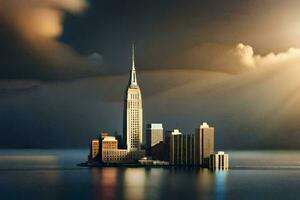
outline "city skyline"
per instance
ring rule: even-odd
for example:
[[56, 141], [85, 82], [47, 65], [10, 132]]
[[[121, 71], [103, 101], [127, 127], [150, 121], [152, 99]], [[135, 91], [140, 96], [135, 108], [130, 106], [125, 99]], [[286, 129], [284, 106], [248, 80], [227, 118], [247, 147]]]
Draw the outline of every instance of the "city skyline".
[[225, 200], [268, 200], [297, 199], [300, 195], [300, 80], [300, 0], [294, 0], [125, 0], [0, 0], [0, 200], [64, 200], [68, 199], [77, 200], [182, 200], [206, 199]]
[[[135, 48], [133, 43], [132, 48], [132, 63], [130, 71], [129, 80], [125, 90], [123, 114], [123, 137], [117, 137], [116, 132], [114, 135], [103, 132], [98, 133], [98, 139], [91, 139], [90, 150], [87, 161], [79, 164], [79, 166], [92, 167], [107, 167], [114, 166], [127, 167], [134, 166], [139, 167], [143, 166], [162, 167], [173, 167], [182, 166], [180, 167], [208, 168], [212, 170], [225, 170], [229, 169], [229, 158], [228, 154], [221, 153], [215, 154], [215, 129], [204, 122], [195, 130], [195, 134], [184, 135], [177, 129], [170, 131], [164, 131], [162, 123], [148, 123], [145, 132], [143, 129], [143, 107], [141, 90], [137, 80], [137, 73], [135, 65]], [[143, 138], [147, 139], [143, 144]]]
[[216, 145], [229, 149], [298, 149], [300, 145], [298, 120], [300, 111], [297, 106], [300, 100], [298, 93], [300, 82], [298, 77], [300, 58], [300, 50], [298, 22], [300, 3], [295, 0], [282, 1], [278, 0], [270, 1], [266, 0], [246, 2], [229, 0], [226, 4], [216, 0], [211, 1], [203, 0], [186, 3], [182, 1], [151, 1], [144, 4], [139, 1], [102, 1], [86, 0], [36, 1], [14, 0], [0, 3], [0, 21], [2, 28], [0, 32], [0, 64], [1, 68], [0, 87], [1, 148], [77, 148], [86, 146], [85, 137], [93, 135], [105, 127], [107, 132], [123, 133], [123, 114], [118, 112], [123, 108], [124, 95], [122, 86], [128, 82], [128, 71], [131, 61], [131, 52], [128, 48], [134, 40], [138, 54], [136, 58], [140, 77], [143, 81], [138, 83], [143, 89], [144, 121], [161, 122], [166, 125], [165, 129], [180, 128], [183, 133], [194, 133], [193, 127], [206, 120], [218, 128], [220, 137], [216, 139]]

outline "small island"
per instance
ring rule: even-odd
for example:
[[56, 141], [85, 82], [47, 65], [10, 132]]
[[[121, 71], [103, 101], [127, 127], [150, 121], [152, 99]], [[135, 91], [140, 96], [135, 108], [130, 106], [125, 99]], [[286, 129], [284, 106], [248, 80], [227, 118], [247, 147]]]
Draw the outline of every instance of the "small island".
[[194, 134], [182, 134], [178, 128], [171, 131], [164, 131], [162, 123], [151, 123], [147, 125], [146, 132], [146, 145], [142, 146], [143, 138], [143, 111], [141, 90], [137, 81], [137, 75], [135, 67], [135, 53], [133, 44], [132, 49], [132, 65], [130, 73], [129, 83], [126, 88], [124, 106], [124, 118], [123, 138], [116, 133], [113, 137], [107, 133], [100, 133], [99, 138], [91, 140], [90, 151], [87, 162], [79, 164], [79, 166], [94, 167], [182, 167], [209, 168], [213, 170], [227, 170], [229, 167], [229, 160], [228, 155], [223, 152], [219, 152], [215, 153], [214, 142], [214, 127], [210, 126], [205, 122], [198, 126]]

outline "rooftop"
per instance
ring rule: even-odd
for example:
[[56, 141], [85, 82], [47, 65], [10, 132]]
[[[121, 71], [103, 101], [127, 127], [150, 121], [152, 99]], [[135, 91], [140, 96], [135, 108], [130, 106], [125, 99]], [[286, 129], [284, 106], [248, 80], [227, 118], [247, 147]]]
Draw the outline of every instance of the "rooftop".
[[172, 133], [170, 134], [175, 135], [181, 135], [182, 133], [178, 130], [180, 129], [174, 129]]
[[115, 137], [113, 136], [108, 136], [104, 137], [103, 141], [117, 141]]
[[205, 128], [209, 128], [209, 127], [208, 123], [204, 122], [203, 122], [201, 126], [200, 124], [200, 129]]
[[160, 123], [150, 123], [152, 124], [148, 124], [147, 127], [151, 129], [163, 129], [163, 125]]

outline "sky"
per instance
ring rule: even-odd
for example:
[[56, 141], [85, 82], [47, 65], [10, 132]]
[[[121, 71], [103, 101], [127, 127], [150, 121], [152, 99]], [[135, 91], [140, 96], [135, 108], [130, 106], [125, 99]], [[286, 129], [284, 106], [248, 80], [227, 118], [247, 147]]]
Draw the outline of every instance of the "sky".
[[0, 148], [28, 147], [47, 148], [67, 148], [88, 147], [90, 139], [102, 131], [121, 133], [124, 91], [128, 81], [131, 62], [131, 44], [136, 43], [136, 66], [143, 97], [144, 123], [162, 122], [166, 131], [179, 127], [184, 134], [191, 134], [204, 121], [216, 128], [216, 145], [218, 149], [299, 149], [300, 145], [299, 109], [300, 35], [300, 2], [296, 0], [254, 0], [250, 1], [230, 0], [163, 0], [9, 0], [0, 0]]

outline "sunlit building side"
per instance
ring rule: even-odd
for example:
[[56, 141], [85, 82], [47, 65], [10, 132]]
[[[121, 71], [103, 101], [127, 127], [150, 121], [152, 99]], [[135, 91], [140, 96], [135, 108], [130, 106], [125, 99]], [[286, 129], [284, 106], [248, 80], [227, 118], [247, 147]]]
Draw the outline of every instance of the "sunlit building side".
[[142, 100], [141, 91], [139, 86], [137, 82], [137, 76], [135, 66], [135, 60], [134, 47], [133, 45], [132, 52], [132, 65], [130, 77], [125, 96], [124, 109], [124, 141], [126, 142], [127, 150], [130, 151], [136, 151], [141, 150], [142, 141], [143, 135], [142, 133], [143, 129], [143, 115]]
[[96, 160], [97, 157], [99, 153], [99, 141], [98, 139], [94, 139], [91, 141], [90, 150], [90, 154], [89, 159], [92, 160]]
[[155, 148], [155, 146], [164, 141], [163, 130], [163, 125], [158, 123], [152, 123], [147, 125], [146, 134], [146, 151], [147, 155], [151, 156], [152, 154], [151, 155], [152, 148]]
[[115, 137], [110, 136], [106, 136], [102, 141], [102, 162], [107, 163], [112, 163], [127, 162], [128, 160], [128, 151], [125, 149], [118, 149], [118, 142]]
[[203, 167], [208, 167], [210, 155], [214, 153], [214, 127], [210, 127], [207, 123], [203, 123], [200, 127], [196, 129], [195, 137], [196, 143], [196, 161], [197, 165], [199, 165]]

